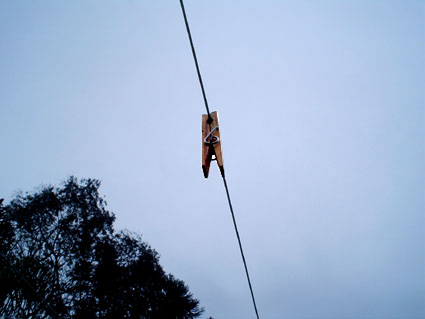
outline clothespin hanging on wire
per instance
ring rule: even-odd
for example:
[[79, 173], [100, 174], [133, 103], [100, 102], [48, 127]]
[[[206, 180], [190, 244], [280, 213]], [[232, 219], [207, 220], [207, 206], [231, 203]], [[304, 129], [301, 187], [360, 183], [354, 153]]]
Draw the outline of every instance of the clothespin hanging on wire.
[[220, 135], [218, 119], [218, 114], [216, 110], [209, 115], [204, 113], [202, 116], [202, 167], [205, 178], [208, 178], [209, 172], [210, 164], [212, 160], [216, 160], [220, 170], [222, 176], [224, 177], [224, 169], [222, 155]]

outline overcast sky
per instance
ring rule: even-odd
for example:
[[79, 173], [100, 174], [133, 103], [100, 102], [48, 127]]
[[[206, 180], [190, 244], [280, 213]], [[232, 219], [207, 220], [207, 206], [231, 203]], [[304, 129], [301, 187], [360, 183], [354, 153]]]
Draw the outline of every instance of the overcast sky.
[[[186, 0], [185, 4], [211, 109], [219, 111], [224, 165], [261, 318], [278, 319], [425, 319], [425, 2], [421, 0], [321, 1], [262, 1]], [[165, 269], [184, 281], [206, 309], [205, 315], [220, 319], [242, 319], [255, 317], [221, 177], [214, 162], [208, 180], [203, 177], [201, 166], [201, 115], [205, 110], [178, 0], [102, 1], [0, 1], [0, 196], [10, 200], [18, 190], [32, 191], [39, 185], [58, 184], [71, 174], [102, 180], [101, 192], [116, 217], [116, 229], [136, 231], [159, 252]]]

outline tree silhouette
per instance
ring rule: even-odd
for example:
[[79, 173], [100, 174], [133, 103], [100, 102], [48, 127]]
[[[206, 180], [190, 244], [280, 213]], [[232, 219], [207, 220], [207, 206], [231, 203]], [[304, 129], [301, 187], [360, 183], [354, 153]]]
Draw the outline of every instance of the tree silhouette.
[[87, 179], [80, 180], [71, 176], [61, 187], [45, 187], [33, 194], [19, 194], [6, 206], [0, 200], [0, 294], [1, 300], [0, 317], [5, 318], [67, 318], [78, 319], [97, 318], [101, 319], [114, 318], [185, 319], [198, 318], [203, 311], [184, 283], [162, 269], [157, 252], [141, 240], [139, 236], [125, 232], [113, 232], [114, 215], [107, 210], [105, 202], [100, 196], [98, 190], [100, 184], [99, 180]]

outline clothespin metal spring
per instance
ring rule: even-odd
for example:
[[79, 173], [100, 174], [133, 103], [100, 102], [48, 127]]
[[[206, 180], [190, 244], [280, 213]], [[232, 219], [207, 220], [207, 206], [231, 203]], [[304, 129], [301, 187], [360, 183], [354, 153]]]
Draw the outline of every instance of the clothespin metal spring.
[[214, 136], [212, 135], [215, 131], [219, 129], [218, 125], [217, 127], [216, 125], [205, 138], [204, 141], [205, 144], [212, 145], [218, 143], [220, 140], [218, 136]]

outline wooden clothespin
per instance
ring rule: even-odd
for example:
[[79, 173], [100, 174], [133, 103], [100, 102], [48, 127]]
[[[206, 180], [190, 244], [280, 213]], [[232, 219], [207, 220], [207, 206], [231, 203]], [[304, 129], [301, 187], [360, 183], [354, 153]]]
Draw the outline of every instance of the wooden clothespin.
[[216, 160], [220, 170], [222, 176], [224, 177], [224, 169], [222, 155], [220, 135], [217, 111], [213, 111], [215, 112], [210, 113], [210, 118], [207, 113], [202, 115], [202, 167], [205, 178], [208, 178], [209, 172], [210, 164], [212, 160]]

